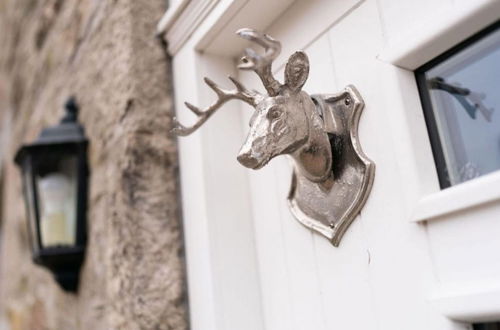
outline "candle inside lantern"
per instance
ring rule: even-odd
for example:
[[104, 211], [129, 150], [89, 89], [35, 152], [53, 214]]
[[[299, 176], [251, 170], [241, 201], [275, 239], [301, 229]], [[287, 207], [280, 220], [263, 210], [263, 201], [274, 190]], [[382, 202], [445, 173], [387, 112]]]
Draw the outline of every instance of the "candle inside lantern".
[[39, 179], [38, 184], [41, 204], [40, 211], [40, 228], [41, 239], [43, 246], [71, 245], [75, 244], [75, 222], [74, 205], [75, 201], [74, 184], [66, 175], [57, 173], [47, 175]]

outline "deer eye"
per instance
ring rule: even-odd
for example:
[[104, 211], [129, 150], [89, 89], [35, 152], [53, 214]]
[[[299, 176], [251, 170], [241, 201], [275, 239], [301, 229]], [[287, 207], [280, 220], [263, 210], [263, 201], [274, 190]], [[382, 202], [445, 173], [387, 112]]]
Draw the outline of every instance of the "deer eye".
[[272, 120], [275, 119], [279, 118], [282, 114], [282, 110], [280, 108], [276, 107], [272, 107], [268, 112], [267, 115], [268, 119]]

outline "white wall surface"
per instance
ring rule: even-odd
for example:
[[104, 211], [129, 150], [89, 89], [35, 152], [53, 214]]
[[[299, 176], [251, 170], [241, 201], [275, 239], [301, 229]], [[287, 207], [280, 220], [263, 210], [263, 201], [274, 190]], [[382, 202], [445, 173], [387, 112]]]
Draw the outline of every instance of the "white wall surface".
[[[174, 71], [177, 112], [182, 122], [192, 123], [194, 118], [182, 104], [183, 100], [206, 106], [215, 97], [201, 79], [205, 75], [230, 88], [224, 76], [235, 73], [235, 57], [245, 45], [232, 34], [236, 27], [254, 27], [264, 30], [283, 44], [282, 54], [275, 64], [276, 75], [282, 80], [283, 65], [294, 50], [304, 49], [310, 58], [311, 72], [304, 89], [310, 93], [333, 93], [352, 83], [358, 88], [366, 104], [359, 126], [360, 141], [365, 152], [377, 165], [373, 189], [363, 210], [347, 231], [338, 249], [294, 220], [287, 207], [286, 198], [290, 184], [291, 168], [286, 158], [280, 156], [258, 172], [245, 169], [234, 159], [247, 131], [252, 108], [232, 102], [207, 122], [196, 134], [179, 139], [192, 323], [193, 329], [267, 329], [272, 330], [313, 329], [450, 330], [469, 329], [469, 322], [480, 320], [500, 320], [500, 262], [499, 191], [489, 189], [488, 203], [473, 203], [462, 209], [446, 196], [455, 193], [465, 197], [468, 192], [440, 191], [414, 77], [412, 70], [449, 47], [444, 40], [462, 40], [494, 21], [500, 13], [499, 3], [495, 1], [418, 1], [406, 0], [278, 1], [268, 10], [266, 1], [218, 1], [174, 54]], [[253, 73], [243, 72], [238, 77], [246, 86], [264, 90]], [[482, 180], [484, 187], [500, 182], [497, 174]], [[445, 26], [463, 26], [461, 34]], [[438, 30], [426, 29], [439, 24], [444, 27]], [[181, 15], [178, 22], [187, 24]], [[414, 35], [415, 43], [408, 42]]]

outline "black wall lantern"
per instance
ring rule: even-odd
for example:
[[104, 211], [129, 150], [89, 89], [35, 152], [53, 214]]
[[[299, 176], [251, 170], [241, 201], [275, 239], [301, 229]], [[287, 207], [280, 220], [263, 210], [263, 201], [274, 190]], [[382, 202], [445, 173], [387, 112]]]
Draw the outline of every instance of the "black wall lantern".
[[50, 269], [53, 273], [56, 280], [65, 291], [77, 291], [80, 268], [84, 257], [86, 238], [86, 214], [88, 173], [87, 162], [87, 146], [88, 142], [84, 134], [84, 129], [77, 121], [78, 106], [72, 97], [66, 104], [66, 113], [59, 124], [43, 130], [36, 141], [30, 144], [22, 146], [16, 155], [15, 161], [22, 171], [24, 195], [26, 203], [28, 220], [28, 228], [32, 252], [34, 262]]

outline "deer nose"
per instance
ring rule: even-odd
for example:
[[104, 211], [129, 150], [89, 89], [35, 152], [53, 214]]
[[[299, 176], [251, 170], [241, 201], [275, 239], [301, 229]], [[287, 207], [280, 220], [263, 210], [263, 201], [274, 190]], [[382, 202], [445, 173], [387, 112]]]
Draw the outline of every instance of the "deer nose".
[[241, 153], [237, 156], [237, 160], [245, 167], [255, 169], [259, 164], [259, 160], [252, 156], [251, 152], [244, 152], [246, 153]]

